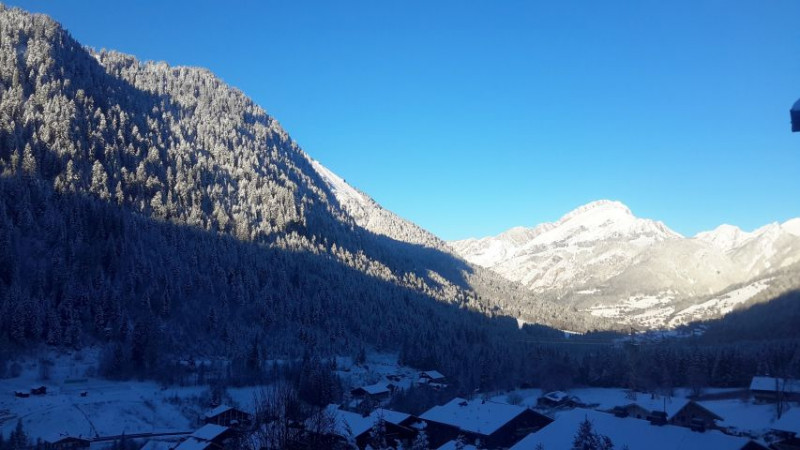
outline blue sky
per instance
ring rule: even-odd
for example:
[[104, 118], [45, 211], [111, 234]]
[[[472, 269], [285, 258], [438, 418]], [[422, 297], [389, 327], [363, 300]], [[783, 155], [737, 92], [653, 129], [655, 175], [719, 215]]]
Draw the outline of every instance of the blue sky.
[[800, 133], [790, 134], [788, 109], [800, 96], [800, 4], [797, 0], [473, 1], [150, 1], [123, 2], [94, 0], [78, 2], [11, 1], [6, 3], [55, 17], [84, 45], [119, 50], [143, 58], [208, 68], [273, 114], [309, 154], [390, 209], [447, 239], [495, 234], [513, 226], [552, 221], [573, 208], [598, 198], [624, 201], [636, 215], [660, 220], [687, 236], [726, 222], [749, 230], [770, 222], [800, 216]]

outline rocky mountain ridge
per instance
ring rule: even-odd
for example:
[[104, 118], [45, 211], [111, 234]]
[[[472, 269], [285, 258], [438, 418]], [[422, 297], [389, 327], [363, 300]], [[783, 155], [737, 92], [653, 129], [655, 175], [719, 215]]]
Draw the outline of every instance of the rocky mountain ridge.
[[[737, 298], [735, 305], [745, 305], [773, 284], [788, 287], [800, 285], [792, 281], [800, 260], [800, 219], [792, 219], [782, 224], [772, 223], [749, 233], [730, 225], [722, 225], [714, 230], [687, 237], [673, 231], [661, 222], [637, 217], [621, 202], [601, 200], [577, 208], [553, 223], [544, 223], [531, 228], [516, 227], [497, 236], [450, 242], [451, 247], [466, 260], [490, 269], [511, 280], [521, 283], [540, 296], [587, 311], [595, 315], [651, 327], [672, 326], [694, 320], [715, 317], [731, 310], [731, 296]], [[711, 309], [708, 302], [729, 305]]]

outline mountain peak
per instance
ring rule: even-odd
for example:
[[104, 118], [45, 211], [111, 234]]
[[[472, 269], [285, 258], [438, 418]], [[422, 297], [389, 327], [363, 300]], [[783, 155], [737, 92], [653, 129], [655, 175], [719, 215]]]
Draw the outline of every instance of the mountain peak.
[[613, 200], [602, 199], [600, 200], [594, 201], [579, 207], [564, 215], [559, 222], [564, 222], [567, 220], [589, 213], [607, 212], [611, 214], [620, 214], [633, 217], [631, 210], [621, 202]]

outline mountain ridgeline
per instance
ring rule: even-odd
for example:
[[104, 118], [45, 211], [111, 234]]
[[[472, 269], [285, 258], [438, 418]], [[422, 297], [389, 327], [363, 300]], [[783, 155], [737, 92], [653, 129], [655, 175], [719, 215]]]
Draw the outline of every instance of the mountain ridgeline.
[[660, 222], [636, 217], [620, 202], [602, 200], [585, 205], [569, 213], [556, 222], [542, 224], [532, 228], [515, 228], [497, 236], [452, 242], [452, 248], [470, 262], [484, 266], [509, 279], [523, 284], [539, 298], [566, 304], [600, 317], [626, 321], [642, 327], [676, 327], [693, 321], [719, 317], [736, 308], [768, 300], [800, 286], [800, 218], [767, 225], [749, 233], [727, 224], [687, 239]]
[[72, 346], [106, 342], [118, 351], [111, 363], [155, 369], [165, 354], [202, 354], [240, 358], [254, 353], [261, 359], [299, 355], [310, 350], [321, 353], [356, 352], [365, 347], [398, 351], [406, 364], [433, 365], [458, 376], [463, 386], [477, 386], [479, 381], [531, 377], [536, 368], [526, 355], [525, 339], [535, 333], [553, 334], [541, 326], [519, 330], [514, 319], [501, 316], [522, 299], [540, 323], [572, 329], [589, 329], [609, 323], [549, 302], [537, 301], [532, 294], [488, 270], [476, 267], [455, 256], [444, 242], [382, 208], [306, 155], [277, 122], [240, 92], [224, 84], [207, 70], [141, 62], [126, 54], [86, 49], [50, 18], [0, 6], [0, 331], [0, 346], [20, 348], [41, 343]]

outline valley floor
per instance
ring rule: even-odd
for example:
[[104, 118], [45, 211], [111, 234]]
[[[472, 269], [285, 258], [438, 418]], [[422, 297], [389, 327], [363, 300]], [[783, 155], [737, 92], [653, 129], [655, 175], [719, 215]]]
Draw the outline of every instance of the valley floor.
[[[175, 386], [165, 387], [151, 381], [111, 381], [91, 376], [96, 362], [96, 355], [88, 352], [47, 356], [53, 362], [47, 380], [43, 380], [38, 361], [18, 362], [19, 376], [0, 380], [0, 430], [7, 438], [21, 420], [26, 433], [34, 440], [49, 439], [65, 434], [90, 438], [143, 434], [189, 434], [202, 424], [203, 414], [209, 410], [209, 388], [205, 386]], [[776, 419], [776, 405], [754, 403], [747, 390], [743, 389], [707, 389], [702, 404], [725, 420], [718, 424], [736, 434], [761, 440], [769, 434]], [[689, 389], [676, 389], [671, 397], [631, 392], [620, 388], [583, 388], [569, 389], [568, 394], [589, 409], [608, 411], [617, 406], [635, 403], [652, 410], [674, 411], [686, 402], [690, 395]], [[347, 389], [380, 382], [390, 375], [399, 380], [396, 385], [407, 389], [418, 373], [413, 369], [397, 365], [395, 356], [371, 354], [366, 364], [354, 364], [351, 358], [337, 358], [338, 373]], [[544, 393], [537, 389], [519, 389], [487, 397], [492, 401], [517, 404], [535, 409], [555, 419], [568, 412], [570, 408], [542, 408], [537, 402]], [[264, 386], [228, 388], [224, 401], [245, 411], [253, 411], [255, 400]], [[27, 392], [42, 385], [47, 387], [47, 394], [18, 398], [14, 392]], [[113, 441], [92, 444], [101, 449]]]

